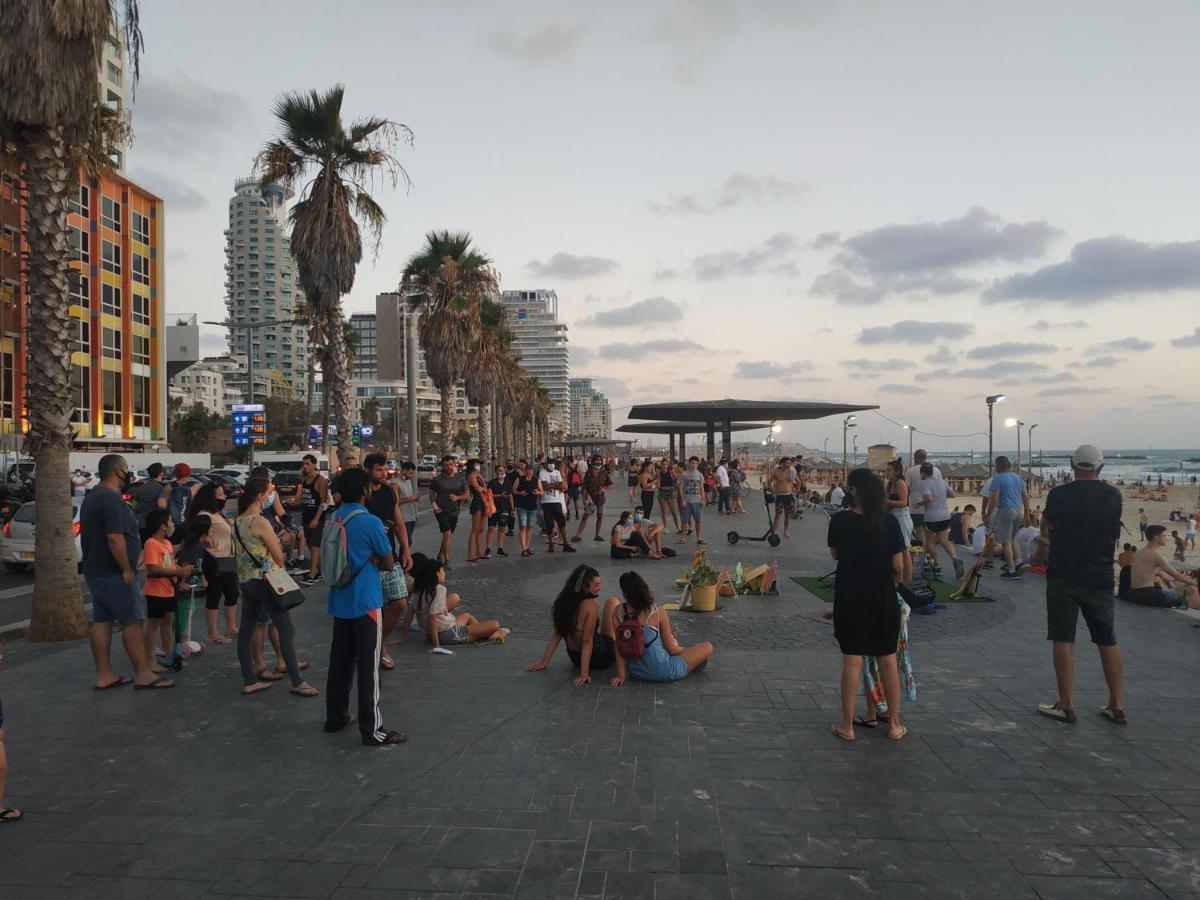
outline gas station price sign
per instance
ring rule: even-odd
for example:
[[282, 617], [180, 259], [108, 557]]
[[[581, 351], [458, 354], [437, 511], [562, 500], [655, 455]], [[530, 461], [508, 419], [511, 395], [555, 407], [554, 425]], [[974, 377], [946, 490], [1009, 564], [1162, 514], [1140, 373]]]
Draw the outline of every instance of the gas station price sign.
[[265, 404], [234, 404], [232, 408], [232, 439], [234, 446], [265, 446], [267, 434], [265, 408]]

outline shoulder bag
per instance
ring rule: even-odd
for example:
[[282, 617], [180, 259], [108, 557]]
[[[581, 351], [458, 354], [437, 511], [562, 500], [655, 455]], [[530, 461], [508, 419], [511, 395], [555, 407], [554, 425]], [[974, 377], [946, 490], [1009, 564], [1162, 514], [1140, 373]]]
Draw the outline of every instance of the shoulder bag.
[[[276, 611], [288, 611], [297, 607], [305, 601], [305, 594], [287, 572], [280, 569], [264, 573], [262, 579], [255, 579], [245, 584], [244, 589], [263, 591], [263, 597]], [[248, 547], [240, 535], [240, 528], [234, 523], [235, 534], [243, 549], [259, 569], [266, 568], [266, 562], [260, 560]]]

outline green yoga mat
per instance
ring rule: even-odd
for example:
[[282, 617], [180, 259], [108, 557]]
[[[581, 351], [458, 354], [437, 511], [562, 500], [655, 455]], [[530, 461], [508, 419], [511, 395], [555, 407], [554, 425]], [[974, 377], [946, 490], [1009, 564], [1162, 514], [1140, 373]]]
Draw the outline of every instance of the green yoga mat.
[[[792, 576], [791, 580], [820, 599], [831, 604], [834, 599], [834, 580], [832, 576], [823, 579], [815, 576]], [[954, 602], [982, 602], [974, 599], [952, 599], [950, 595], [957, 590], [957, 585], [948, 584], [939, 580], [930, 582], [935, 592], [935, 602], [941, 603]]]

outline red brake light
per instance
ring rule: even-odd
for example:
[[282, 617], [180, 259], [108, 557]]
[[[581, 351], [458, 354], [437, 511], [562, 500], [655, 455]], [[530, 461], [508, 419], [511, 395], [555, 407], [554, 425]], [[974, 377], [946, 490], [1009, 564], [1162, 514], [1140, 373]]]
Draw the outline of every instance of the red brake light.
[[11, 538], [11, 531], [10, 526], [11, 522], [4, 524], [3, 532], [5, 536]]
[[77, 521], [72, 523], [72, 534], [77, 537], [80, 533], [80, 522]]

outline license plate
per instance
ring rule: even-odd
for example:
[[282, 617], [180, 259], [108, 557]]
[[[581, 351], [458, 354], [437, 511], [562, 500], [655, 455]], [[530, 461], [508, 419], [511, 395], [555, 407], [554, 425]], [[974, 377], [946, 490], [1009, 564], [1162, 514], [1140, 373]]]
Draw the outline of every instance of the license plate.
[[34, 555], [32, 552], [19, 551], [15, 553], [17, 560], [32, 560]]

